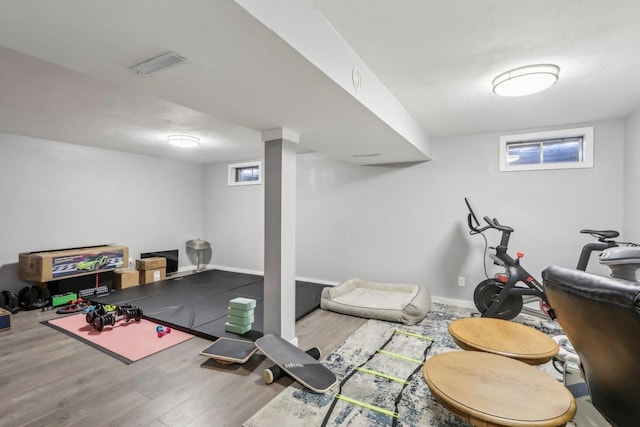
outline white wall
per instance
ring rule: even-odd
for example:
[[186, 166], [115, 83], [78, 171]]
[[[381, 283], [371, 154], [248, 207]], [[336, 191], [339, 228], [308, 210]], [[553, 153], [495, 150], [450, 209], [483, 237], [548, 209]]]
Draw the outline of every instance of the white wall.
[[626, 119], [625, 124], [625, 146], [624, 169], [624, 235], [627, 240], [636, 242], [640, 242], [640, 135], [640, 109]]
[[[613, 120], [595, 123], [595, 165], [594, 169], [498, 173], [498, 134], [473, 135], [433, 140], [433, 162], [402, 166], [357, 167], [316, 153], [298, 155], [297, 210], [297, 276], [336, 283], [355, 276], [374, 281], [423, 283], [437, 296], [470, 300], [476, 282], [482, 279], [482, 237], [468, 235], [463, 197], [468, 195], [481, 215], [495, 216], [516, 229], [511, 242], [512, 250], [525, 252], [524, 265], [537, 277], [548, 264], [575, 265], [579, 249], [590, 238], [577, 233], [582, 228], [622, 228], [624, 205], [626, 238], [639, 240], [636, 217], [640, 211], [640, 203], [632, 196], [638, 192], [636, 168], [628, 159], [639, 157], [640, 112], [625, 121]], [[0, 288], [16, 290], [24, 285], [16, 279], [16, 265], [19, 252], [55, 248], [111, 243], [128, 245], [134, 258], [144, 251], [179, 248], [181, 266], [194, 264], [186, 256], [184, 241], [200, 236], [213, 244], [211, 264], [256, 272], [263, 271], [264, 209], [263, 186], [227, 186], [227, 163], [206, 166], [5, 134], [0, 134], [0, 199], [2, 203], [0, 230]], [[466, 276], [467, 287], [457, 287], [457, 276]], [[498, 243], [498, 233], [489, 234], [490, 245]], [[623, 158], [627, 159], [626, 179], [623, 186]]]
[[[595, 167], [590, 169], [498, 173], [498, 133], [466, 136], [433, 140], [433, 162], [402, 166], [356, 167], [317, 153], [303, 154], [298, 156], [297, 208], [297, 276], [339, 282], [355, 277], [376, 281], [420, 283], [427, 285], [435, 296], [471, 300], [475, 284], [483, 278], [482, 265], [483, 239], [479, 236], [468, 236], [464, 196], [470, 197], [480, 214], [494, 217], [515, 228], [510, 247], [526, 254], [522, 264], [539, 279], [542, 269], [553, 263], [575, 267], [580, 249], [590, 238], [579, 234], [581, 228], [622, 228], [622, 201], [623, 120], [611, 120], [595, 123]], [[261, 271], [263, 243], [263, 186], [226, 187], [226, 163], [208, 166], [207, 211], [206, 233], [214, 241], [214, 264]], [[491, 231], [488, 235], [490, 245], [498, 244], [499, 234]], [[467, 287], [457, 287], [457, 276], [466, 276]]]
[[206, 177], [205, 233], [212, 245], [212, 257], [209, 263], [214, 265], [263, 273], [264, 244], [264, 185], [248, 185], [228, 186], [228, 163], [218, 163], [207, 166]]
[[180, 249], [180, 267], [194, 264], [186, 257], [185, 240], [204, 236], [204, 166], [146, 156], [30, 138], [0, 133], [0, 256], [0, 289], [16, 290], [25, 285], [17, 279], [17, 259], [21, 252], [110, 243], [129, 246], [131, 257], [137, 258], [141, 252], [156, 250]]

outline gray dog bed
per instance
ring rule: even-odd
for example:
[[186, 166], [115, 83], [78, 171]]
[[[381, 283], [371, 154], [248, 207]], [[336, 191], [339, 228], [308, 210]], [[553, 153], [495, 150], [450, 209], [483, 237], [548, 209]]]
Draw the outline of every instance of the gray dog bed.
[[320, 305], [324, 309], [355, 316], [403, 323], [407, 325], [413, 325], [424, 319], [431, 306], [431, 297], [429, 292], [426, 288], [413, 284], [374, 283], [355, 278], [336, 286], [323, 288]]

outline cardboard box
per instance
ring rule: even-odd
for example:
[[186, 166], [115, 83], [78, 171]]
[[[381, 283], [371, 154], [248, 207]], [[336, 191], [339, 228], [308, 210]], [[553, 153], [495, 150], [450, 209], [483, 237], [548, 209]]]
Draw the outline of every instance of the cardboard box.
[[12, 313], [2, 308], [0, 308], [0, 331], [7, 330], [11, 329], [12, 317]]
[[140, 284], [147, 284], [152, 283], [166, 279], [166, 268], [162, 268], [145, 270], [139, 270], [139, 278]]
[[113, 270], [124, 267], [128, 261], [128, 247], [111, 245], [102, 245], [104, 246], [89, 247], [40, 252], [23, 253], [19, 254], [18, 277], [23, 280], [38, 282], [47, 282], [55, 280]]
[[115, 271], [113, 286], [114, 289], [125, 289], [130, 287], [139, 286], [139, 272], [135, 270], [129, 269], [119, 269]]
[[162, 268], [166, 268], [166, 258], [162, 257], [152, 257], [146, 258], [136, 260], [136, 270], [150, 270]]

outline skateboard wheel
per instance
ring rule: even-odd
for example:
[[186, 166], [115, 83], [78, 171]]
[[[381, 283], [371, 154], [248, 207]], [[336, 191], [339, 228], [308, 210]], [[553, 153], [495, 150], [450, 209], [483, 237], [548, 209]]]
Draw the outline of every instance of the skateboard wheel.
[[[283, 377], [287, 374], [281, 370], [277, 365], [273, 365], [263, 371], [263, 377], [266, 384], [270, 384]], [[317, 360], [319, 360], [321, 356], [321, 350], [317, 347], [313, 347], [305, 352], [312, 357]]]
[[308, 354], [312, 357], [317, 360], [320, 360], [322, 356], [322, 354], [321, 350], [317, 347], [313, 347], [306, 351], [307, 355]]
[[273, 370], [277, 370], [279, 374], [279, 368], [276, 366], [273, 367], [264, 369], [263, 374], [263, 378], [266, 384], [270, 384], [274, 382], [277, 376], [279, 377], [279, 375], [275, 376]]

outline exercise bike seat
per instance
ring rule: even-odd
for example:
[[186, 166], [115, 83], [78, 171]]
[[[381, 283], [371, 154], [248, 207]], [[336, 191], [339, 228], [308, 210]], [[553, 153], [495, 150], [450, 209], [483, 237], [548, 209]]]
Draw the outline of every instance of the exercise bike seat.
[[619, 236], [619, 232], [614, 230], [598, 230], [584, 229], [579, 232], [581, 233], [588, 234], [589, 234], [600, 239], [610, 239], [615, 238]]

